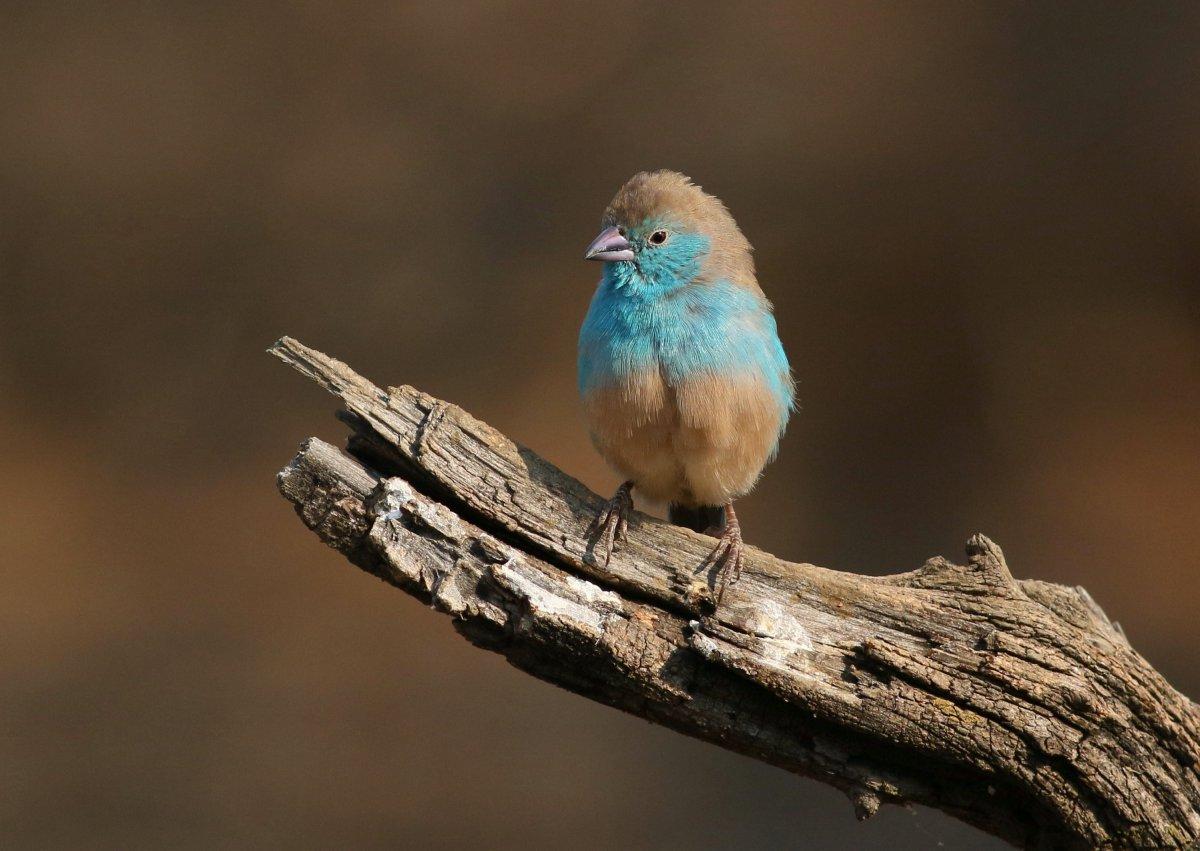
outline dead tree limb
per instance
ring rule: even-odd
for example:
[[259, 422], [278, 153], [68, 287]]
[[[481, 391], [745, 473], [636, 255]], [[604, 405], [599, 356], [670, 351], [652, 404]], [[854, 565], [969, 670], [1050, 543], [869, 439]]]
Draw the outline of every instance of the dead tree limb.
[[1139, 655], [1083, 589], [1013, 578], [998, 546], [980, 534], [969, 539], [965, 566], [937, 557], [910, 573], [874, 578], [784, 561], [752, 549], [743, 576], [714, 613], [708, 577], [696, 574], [712, 540], [636, 513], [627, 543], [606, 566], [592, 557], [586, 528], [603, 501], [573, 478], [455, 406], [405, 386], [382, 390], [337, 361], [284, 337], [270, 351], [341, 398], [351, 431], [347, 454], [313, 438], [279, 475], [278, 486], [309, 528], [353, 563], [445, 612], [464, 636], [536, 677], [696, 737], [834, 785], [848, 793], [861, 819], [885, 803], [915, 802], [936, 807], [1022, 847], [1191, 847], [1200, 837], [1200, 708], [1176, 691]]

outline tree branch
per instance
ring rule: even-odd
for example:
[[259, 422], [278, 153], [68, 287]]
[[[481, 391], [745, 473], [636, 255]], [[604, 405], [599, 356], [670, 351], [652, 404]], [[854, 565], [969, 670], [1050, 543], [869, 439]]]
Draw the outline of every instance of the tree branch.
[[1176, 691], [1139, 655], [1083, 589], [1012, 578], [1000, 548], [981, 534], [968, 540], [965, 566], [935, 557], [911, 573], [874, 578], [792, 563], [751, 548], [743, 575], [714, 613], [709, 577], [695, 574], [712, 540], [639, 513], [631, 519], [629, 541], [606, 566], [593, 558], [586, 529], [604, 500], [547, 462], [455, 406], [405, 386], [383, 391], [337, 361], [284, 337], [270, 351], [341, 398], [351, 434], [347, 455], [314, 437], [279, 475], [279, 487], [309, 528], [358, 566], [449, 614], [462, 635], [536, 677], [696, 737], [832, 784], [848, 793], [860, 819], [872, 815], [883, 802], [931, 805], [1025, 847], [1190, 847], [1200, 839], [1200, 708]]

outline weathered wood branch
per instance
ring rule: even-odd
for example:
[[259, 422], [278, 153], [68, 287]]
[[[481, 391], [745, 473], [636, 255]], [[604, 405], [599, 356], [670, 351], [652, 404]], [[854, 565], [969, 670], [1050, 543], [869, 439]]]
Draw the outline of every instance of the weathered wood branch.
[[407, 386], [382, 390], [337, 361], [284, 337], [270, 351], [341, 398], [352, 433], [347, 454], [313, 438], [279, 475], [279, 488], [311, 529], [355, 564], [446, 612], [462, 635], [536, 677], [683, 732], [846, 790], [862, 819], [887, 802], [931, 805], [1024, 847], [1191, 847], [1200, 837], [1200, 708], [1176, 691], [1139, 655], [1083, 589], [1013, 578], [998, 546], [980, 534], [969, 539], [965, 566], [936, 557], [910, 573], [874, 578], [789, 562], [752, 549], [743, 576], [714, 613], [709, 577], [695, 574], [712, 540], [636, 513], [627, 543], [606, 566], [593, 558], [586, 529], [603, 500], [550, 464], [462, 410]]

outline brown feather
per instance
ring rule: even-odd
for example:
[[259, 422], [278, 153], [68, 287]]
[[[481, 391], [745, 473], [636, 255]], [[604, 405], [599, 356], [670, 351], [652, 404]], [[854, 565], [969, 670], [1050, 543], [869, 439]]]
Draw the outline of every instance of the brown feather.
[[701, 278], [697, 283], [725, 279], [735, 284], [761, 293], [756, 278], [751, 246], [722, 201], [718, 198], [705, 192], [685, 175], [670, 170], [657, 170], [637, 173], [623, 185], [605, 211], [602, 225], [635, 227], [647, 220], [656, 218], [686, 222], [688, 228], [704, 234], [710, 241], [710, 252], [705, 261]]

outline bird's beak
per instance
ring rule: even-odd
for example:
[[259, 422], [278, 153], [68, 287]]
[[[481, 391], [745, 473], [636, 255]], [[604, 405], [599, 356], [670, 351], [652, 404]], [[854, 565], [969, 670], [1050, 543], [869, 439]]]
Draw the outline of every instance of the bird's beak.
[[605, 229], [595, 238], [587, 248], [585, 254], [585, 259], [610, 262], [623, 261], [631, 261], [635, 258], [630, 243], [619, 232], [618, 228], [614, 226]]

